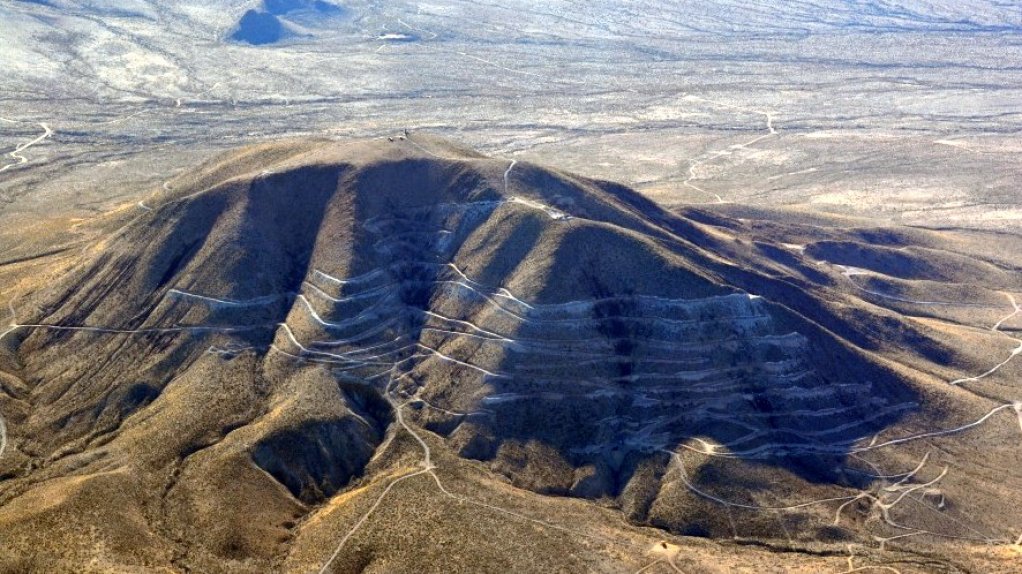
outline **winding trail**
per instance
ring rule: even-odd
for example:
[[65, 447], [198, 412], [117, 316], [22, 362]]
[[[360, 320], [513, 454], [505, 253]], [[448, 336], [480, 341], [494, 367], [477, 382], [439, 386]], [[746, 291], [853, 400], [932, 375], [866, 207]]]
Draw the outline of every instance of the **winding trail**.
[[7, 430], [5, 421], [1, 413], [0, 415], [0, 460], [2, 460], [3, 455], [6, 449], [8, 440], [7, 437]]
[[[8, 304], [11, 314], [11, 321], [7, 330], [0, 334], [0, 341], [9, 334], [20, 329], [35, 329], [106, 334], [127, 334], [125, 335], [176, 333], [203, 333], [207, 332], [230, 333], [239, 333], [269, 328], [276, 324], [271, 324], [215, 327], [206, 325], [128, 329], [114, 327], [92, 326], [72, 326], [53, 324], [23, 324], [17, 323], [13, 303]], [[186, 294], [192, 297], [196, 295]]]
[[218, 306], [233, 307], [242, 307], [260, 306], [288, 298], [295, 295], [291, 293], [275, 294], [262, 296], [244, 300], [234, 300], [217, 298], [184, 291], [174, 288], [167, 291], [167, 295], [178, 298], [194, 299]]
[[[216, 82], [210, 87], [202, 91], [192, 94], [190, 98], [195, 99], [211, 92], [221, 85], [221, 82]], [[175, 98], [175, 108], [180, 108], [185, 100], [188, 96]]]
[[426, 469], [423, 469], [400, 477], [392, 481], [385, 489], [370, 508], [345, 535], [338, 544], [336, 548], [326, 562], [318, 572], [318, 574], [325, 574], [339, 554], [347, 542], [362, 526], [366, 522], [382, 503], [387, 494], [399, 483], [409, 479], [430, 472]]
[[[146, 204], [144, 199], [137, 202], [137, 206], [142, 209], [146, 211], [153, 211], [154, 208]], [[162, 184], [162, 189], [164, 193], [172, 191], [169, 180]]]
[[8, 331], [4, 335], [16, 329], [26, 328], [33, 329], [44, 329], [60, 331], [85, 332], [107, 334], [125, 334], [129, 335], [140, 334], [183, 333], [217, 332], [222, 333], [237, 333], [269, 328], [273, 324], [257, 325], [250, 325], [238, 327], [190, 326], [154, 328], [128, 329], [109, 327], [77, 326], [67, 326], [52, 324], [18, 324]]
[[691, 482], [679, 453], [664, 449], [664, 453], [670, 455], [672, 462], [678, 466], [680, 479], [690, 491], [699, 496], [727, 507], [739, 508], [751, 510], [764, 511], [768, 510], [779, 511], [794, 510], [834, 502], [846, 503], [859, 499], [861, 495], [852, 495], [815, 500], [791, 505], [773, 506], [752, 505], [734, 502], [723, 499], [699, 489]]
[[[459, 55], [485, 64], [506, 72], [521, 75], [539, 78], [546, 80], [550, 79], [549, 74], [544, 74], [511, 68], [466, 52], [460, 51], [454, 52]], [[562, 79], [560, 82], [565, 83]], [[580, 83], [576, 85], [581, 85]]]
[[729, 203], [716, 193], [697, 186], [691, 182], [698, 178], [696, 171], [699, 167], [712, 162], [721, 157], [729, 155], [736, 151], [746, 149], [769, 137], [776, 135], [778, 131], [773, 124], [773, 112], [754, 110], [735, 105], [711, 100], [691, 95], [685, 95], [682, 99], [702, 101], [713, 105], [761, 115], [765, 117], [767, 133], [759, 136], [745, 143], [732, 145], [725, 149], [706, 153], [690, 161], [687, 178], [681, 183], [684, 186], [706, 195], [712, 195], [718, 204]]
[[[763, 458], [770, 455], [789, 454], [858, 454], [924, 439], [955, 434], [980, 426], [995, 415], [1008, 409], [1022, 410], [1022, 401], [1000, 404], [975, 421], [952, 428], [925, 432], [892, 439], [878, 443], [878, 437], [874, 437], [872, 442], [864, 446], [854, 446], [860, 439], [844, 442], [836, 442], [808, 448], [805, 443], [768, 443], [742, 451], [722, 451], [729, 445], [721, 444], [712, 444], [702, 439], [697, 439], [703, 446], [699, 448], [683, 444], [682, 448], [704, 455], [723, 458]], [[665, 454], [674, 452], [669, 450], [664, 450]], [[739, 443], [745, 439], [739, 439]]]
[[[398, 483], [420, 475], [428, 473], [432, 474], [435, 467], [432, 462], [432, 453], [430, 448], [420, 435], [413, 430], [404, 419], [402, 410], [405, 405], [396, 403], [391, 394], [390, 389], [393, 383], [396, 367], [391, 367], [389, 375], [389, 379], [383, 393], [385, 399], [390, 405], [394, 411], [398, 424], [406, 431], [419, 443], [423, 450], [423, 459], [420, 463], [421, 469], [397, 478], [390, 482], [373, 504], [341, 539], [332, 554], [320, 569], [318, 574], [325, 574], [350, 538], [356, 533], [377, 509], [389, 493]], [[390, 440], [386, 443], [389, 447]]]
[[430, 35], [430, 39], [429, 37], [428, 40], [432, 40], [436, 39], [439, 35], [437, 33], [413, 26], [409, 24], [402, 19], [398, 18], [397, 22], [404, 27], [414, 32], [419, 32]]
[[685, 572], [678, 567], [674, 560], [677, 554], [669, 554], [667, 558], [667, 562], [671, 569], [678, 574], [685, 574]]
[[151, 112], [150, 108], [144, 108], [139, 110], [111, 120], [100, 122], [98, 122], [99, 124], [110, 125], [122, 123], [147, 113]]
[[459, 161], [460, 158], [441, 155], [431, 150], [414, 140], [412, 135], [410, 134], [403, 140], [411, 144], [418, 149], [431, 156], [438, 159], [450, 161]]
[[665, 562], [663, 558], [659, 558], [645, 566], [634, 572], [634, 574], [642, 574], [650, 571], [659, 565]]
[[1013, 360], [1017, 356], [1022, 354], [1022, 340], [1016, 339], [1011, 339], [1019, 344], [1014, 350], [1012, 350], [1008, 358], [994, 366], [987, 371], [981, 374], [975, 376], [963, 378], [951, 381], [949, 384], [956, 386], [965, 383], [972, 382], [976, 382], [987, 377], [994, 374]]
[[[6, 422], [1, 412], [0, 415], [0, 459], [1, 461], [7, 446], [8, 440]], [[0, 342], [8, 334], [12, 332], [16, 329], [16, 314], [13, 305], [13, 301], [9, 301], [8, 305], [11, 315], [10, 320], [9, 329], [0, 334]]]
[[16, 323], [17, 319], [15, 309], [14, 311], [13, 301], [8, 301], [8, 308], [10, 312], [10, 321], [8, 324], [9, 329], [0, 334], [0, 342], [7, 335], [16, 330], [21, 326]]
[[1022, 313], [1022, 308], [1016, 300], [1013, 295], [1009, 293], [1004, 293], [1009, 300], [1014, 309], [1011, 313], [1000, 319], [990, 330], [999, 332], [1003, 324], [1021, 313]]
[[914, 441], [922, 439], [949, 435], [958, 433], [981, 425], [996, 414], [1010, 408], [1014, 408], [1016, 403], [1008, 403], [996, 407], [975, 421], [954, 428], [927, 432], [896, 439], [892, 439], [881, 443], [866, 445], [868, 446], [853, 449], [853, 453], [860, 453]]
[[925, 468], [930, 455], [926, 455], [914, 469], [901, 477], [897, 482], [890, 484], [885, 482], [854, 495], [821, 499], [788, 506], [769, 506], [739, 503], [720, 498], [696, 487], [689, 478], [680, 455], [676, 451], [662, 450], [671, 456], [671, 463], [678, 466], [680, 479], [690, 491], [698, 496], [719, 504], [728, 509], [734, 508], [757, 511], [789, 511], [828, 503], [841, 502], [835, 513], [834, 525], [839, 525], [843, 510], [857, 501], [866, 500], [870, 502], [870, 508], [884, 524], [898, 531], [909, 531], [904, 533], [889, 537], [873, 536], [874, 540], [879, 543], [881, 551], [885, 548], [887, 542], [907, 537], [928, 535], [948, 539], [977, 541], [989, 544], [1001, 542], [982, 535], [973, 537], [945, 534], [928, 530], [906, 526], [895, 521], [890, 511], [905, 500], [919, 502], [912, 494], [919, 491], [927, 491], [947, 476], [950, 468], [945, 466], [936, 477], [925, 482], [909, 484], [911, 480]]
[[504, 190], [506, 196], [509, 192], [509, 177], [512, 170], [517, 163], [517, 159], [511, 159], [510, 164], [506, 170], [503, 175]]
[[[44, 129], [44, 133], [31, 141], [18, 145], [15, 150], [7, 154], [16, 161], [0, 167], [0, 174], [17, 166], [25, 164], [29, 161], [22, 153], [31, 147], [51, 137], [54, 132], [46, 123], [41, 122], [37, 124]], [[5, 118], [0, 118], [4, 123], [25, 123]]]
[[[318, 574], [325, 574], [353, 535], [358, 531], [378, 508], [393, 488], [400, 482], [425, 474], [430, 476], [442, 494], [454, 500], [489, 510], [548, 528], [622, 547], [632, 550], [640, 548], [639, 544], [624, 541], [596, 534], [584, 532], [525, 515], [518, 512], [483, 502], [451, 492], [443, 483], [435, 470], [438, 466], [433, 463], [431, 448], [418, 432], [407, 423], [403, 415], [403, 410], [408, 404], [418, 401], [418, 392], [403, 403], [397, 403], [392, 396], [391, 387], [399, 377], [395, 377], [397, 365], [390, 368], [388, 381], [384, 389], [383, 396], [394, 410], [396, 419], [400, 427], [410, 435], [422, 448], [423, 458], [419, 463], [421, 469], [399, 477], [391, 481], [370, 507], [342, 538], [323, 566], [319, 569]], [[389, 446], [394, 438], [392, 434], [384, 443], [383, 447]], [[669, 561], [670, 566], [677, 572], [682, 572], [676, 565]]]
[[[1007, 358], [981, 374], [949, 381], [950, 385], [957, 386], [965, 383], [976, 382], [995, 374], [1022, 353], [1022, 339], [1010, 336], [1003, 332], [1001, 328], [1004, 324], [1022, 313], [1022, 307], [1011, 293], [1003, 292], [1012, 307], [1011, 312], [1001, 318], [989, 330], [1003, 335], [1018, 345], [1010, 353]], [[976, 306], [982, 304], [950, 301], [929, 301], [904, 298], [868, 289], [860, 285], [854, 280], [855, 276], [872, 274], [871, 271], [847, 265], [833, 264], [854, 288], [862, 292], [889, 300], [903, 303], [927, 306], [952, 306], [965, 307]]]
[[[980, 375], [953, 380], [949, 384], [957, 386], [964, 383], [975, 382], [994, 374], [1009, 363], [1017, 356], [1022, 355], [1022, 340], [1006, 334], [1004, 335], [1017, 344], [1017, 347], [1011, 351], [1010, 355], [1006, 359]], [[1004, 293], [1013, 307], [1013, 311], [996, 322], [990, 330], [996, 333], [1002, 333], [1001, 328], [1003, 324], [1022, 313], [1022, 308], [1011, 293]]]
[[848, 569], [839, 574], [854, 574], [860, 572], [875, 570], [886, 571], [895, 574], [902, 574], [899, 570], [893, 567], [884, 565], [873, 565], [857, 567], [854, 564], [855, 555], [853, 549], [853, 545], [849, 544], [847, 547], [849, 554], [847, 559]]
[[869, 289], [863, 287], [852, 278], [856, 276], [873, 274], [874, 272], [864, 269], [846, 265], [835, 264], [834, 267], [840, 269], [842, 274], [854, 288], [861, 292], [879, 297], [885, 299], [903, 303], [928, 306], [939, 306], [968, 307], [975, 306], [983, 304], [968, 303], [952, 301], [917, 300], [900, 297]]

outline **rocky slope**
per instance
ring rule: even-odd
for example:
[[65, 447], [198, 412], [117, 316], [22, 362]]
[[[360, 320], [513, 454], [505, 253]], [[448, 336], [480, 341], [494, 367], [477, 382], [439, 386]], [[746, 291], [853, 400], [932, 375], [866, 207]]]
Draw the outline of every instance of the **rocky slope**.
[[[721, 548], [687, 536], [840, 546], [787, 558], [738, 547], [728, 554], [772, 564], [823, 564], [848, 543], [894, 540], [906, 532], [935, 541], [1008, 538], [1002, 517], [978, 517], [962, 527], [937, 518], [967, 495], [985, 509], [1003, 494], [964, 471], [948, 489], [927, 439], [990, 415], [997, 432], [1018, 442], [1010, 388], [971, 392], [939, 380], [952, 364], [986, 364], [982, 348], [1005, 332], [955, 331], [943, 323], [914, 320], [906, 309], [929, 284], [982, 277], [989, 287], [980, 306], [959, 310], [958, 323], [981, 322], [1021, 288], [1016, 267], [954, 254], [936, 234], [857, 236], [847, 230], [724, 210], [668, 213], [627, 188], [528, 164], [484, 157], [447, 142], [413, 134], [363, 142], [289, 141], [250, 147], [215, 158], [114, 218], [119, 228], [87, 245], [58, 271], [36, 274], [10, 295], [12, 322], [2, 339], [3, 392], [0, 404], [12, 441], [0, 461], [0, 525], [12, 535], [0, 541], [11, 568], [116, 570], [137, 567], [194, 571], [598, 570], [635, 571], [647, 557], [675, 567], [680, 555], [708, 572]], [[1017, 453], [997, 451], [993, 464], [1017, 461]], [[487, 531], [506, 531], [507, 546], [489, 539]], [[548, 544], [562, 544], [580, 551], [562, 556]], [[540, 538], [528, 556], [513, 548]]]

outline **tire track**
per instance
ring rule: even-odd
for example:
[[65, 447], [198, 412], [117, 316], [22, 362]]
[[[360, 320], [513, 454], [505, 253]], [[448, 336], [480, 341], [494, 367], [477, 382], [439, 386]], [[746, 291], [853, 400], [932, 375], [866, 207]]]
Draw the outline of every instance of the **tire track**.
[[[44, 133], [31, 141], [18, 145], [15, 150], [6, 154], [16, 161], [0, 167], [0, 173], [3, 173], [17, 166], [23, 165], [29, 161], [22, 153], [32, 147], [51, 137], [54, 132], [46, 123], [40, 122], [37, 124], [44, 129]], [[26, 123], [5, 118], [0, 118], [0, 121], [13, 124]]]
[[692, 183], [698, 176], [696, 172], [697, 168], [712, 162], [721, 157], [727, 156], [736, 151], [747, 149], [765, 139], [776, 135], [778, 131], [773, 124], [773, 112], [753, 110], [730, 104], [715, 101], [691, 95], [687, 95], [682, 99], [700, 101], [713, 105], [761, 115], [765, 117], [767, 133], [759, 136], [747, 142], [733, 145], [725, 149], [706, 153], [690, 161], [687, 178], [681, 183], [684, 186], [706, 195], [712, 195], [718, 204], [729, 203], [716, 193], [697, 186]]

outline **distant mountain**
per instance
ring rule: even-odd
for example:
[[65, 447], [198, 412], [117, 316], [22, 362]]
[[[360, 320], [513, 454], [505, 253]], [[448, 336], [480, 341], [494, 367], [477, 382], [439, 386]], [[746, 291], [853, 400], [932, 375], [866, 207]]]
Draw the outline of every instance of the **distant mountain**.
[[247, 10], [241, 17], [230, 38], [236, 41], [254, 45], [272, 44], [301, 33], [300, 24], [311, 26], [322, 26], [328, 24], [330, 19], [346, 16], [347, 12], [343, 7], [320, 0], [264, 0], [260, 8]]

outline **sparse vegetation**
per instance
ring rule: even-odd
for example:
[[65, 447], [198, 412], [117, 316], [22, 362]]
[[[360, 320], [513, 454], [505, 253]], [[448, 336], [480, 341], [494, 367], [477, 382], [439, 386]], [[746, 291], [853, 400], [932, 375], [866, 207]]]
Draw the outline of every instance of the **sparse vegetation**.
[[1017, 170], [1018, 9], [994, 0], [782, 3], [774, 2], [378, 2], [319, 0], [45, 1], [0, 3], [0, 108], [0, 572], [336, 573], [343, 572], [834, 572], [1011, 572], [1018, 564], [1022, 406], [1022, 242]]

